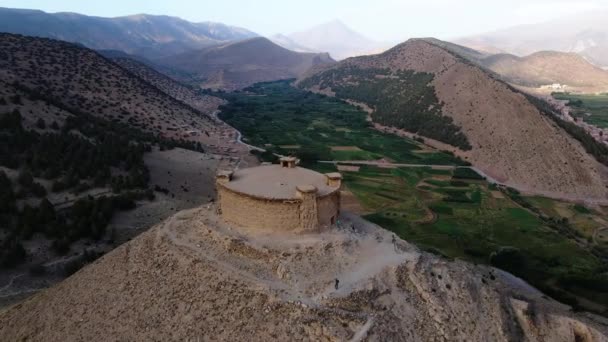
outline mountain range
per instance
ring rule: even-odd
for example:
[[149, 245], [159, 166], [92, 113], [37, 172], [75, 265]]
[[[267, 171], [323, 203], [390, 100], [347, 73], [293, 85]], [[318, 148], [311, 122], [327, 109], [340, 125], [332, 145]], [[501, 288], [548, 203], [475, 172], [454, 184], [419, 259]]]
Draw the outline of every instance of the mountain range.
[[559, 19], [548, 21], [543, 23], [517, 26], [477, 35], [455, 39], [454, 42], [473, 48], [493, 53], [500, 52], [506, 52], [520, 56], [532, 54], [536, 52], [548, 50], [577, 53], [599, 66], [608, 68], [608, 28], [605, 24], [608, 20], [608, 9], [579, 14], [575, 14]]
[[342, 22], [338, 20], [334, 20], [305, 30], [285, 35], [276, 35], [271, 38], [274, 42], [288, 49], [305, 52], [328, 52], [333, 59], [341, 60], [350, 57], [381, 52], [390, 46], [390, 43], [381, 42], [375, 41], [353, 30]]
[[74, 13], [46, 13], [42, 11], [18, 9], [0, 8], [0, 32], [17, 33], [32, 36], [51, 38], [78, 43], [96, 50], [118, 50], [151, 58], [166, 56], [186, 51], [257, 36], [257, 34], [242, 28], [211, 22], [194, 23], [175, 17], [150, 15], [144, 14], [112, 18], [93, 17]]

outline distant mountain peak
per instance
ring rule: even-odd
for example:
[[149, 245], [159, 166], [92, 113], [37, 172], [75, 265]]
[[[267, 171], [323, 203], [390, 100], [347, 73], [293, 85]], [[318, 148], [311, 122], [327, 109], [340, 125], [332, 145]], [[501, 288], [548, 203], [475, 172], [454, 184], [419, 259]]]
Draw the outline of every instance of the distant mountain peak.
[[334, 59], [343, 59], [354, 56], [381, 52], [388, 45], [373, 40], [355, 31], [338, 18], [304, 30], [285, 35], [279, 35], [273, 36], [273, 40], [278, 44], [286, 48], [298, 51], [311, 51], [328, 52]]

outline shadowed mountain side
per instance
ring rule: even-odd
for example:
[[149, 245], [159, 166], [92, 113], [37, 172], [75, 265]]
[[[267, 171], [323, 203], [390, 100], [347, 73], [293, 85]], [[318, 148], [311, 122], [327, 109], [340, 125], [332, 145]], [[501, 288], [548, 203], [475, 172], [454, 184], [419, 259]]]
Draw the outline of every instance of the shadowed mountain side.
[[[29, 96], [50, 101], [56, 106], [75, 113], [79, 112], [89, 114], [107, 120], [124, 123], [147, 132], [173, 137], [179, 137], [181, 130], [197, 130], [206, 131], [215, 129], [216, 124], [206, 115], [194, 108], [170, 96], [139, 77], [93, 51], [74, 44], [43, 38], [37, 38], [8, 34], [0, 34], [0, 73], [2, 80], [11, 86], [27, 92]], [[28, 116], [28, 111], [21, 114]]]
[[123, 57], [111, 58], [116, 63], [125, 69], [148, 82], [172, 97], [210, 116], [224, 101], [219, 98], [197, 93], [194, 89], [190, 88], [159, 72], [147, 65], [134, 59]]
[[157, 61], [161, 64], [193, 76], [203, 88], [236, 89], [243, 88], [257, 82], [277, 80], [298, 77], [314, 65], [336, 63], [325, 53], [301, 53], [288, 50], [273, 43], [265, 38], [253, 38], [247, 40], [185, 53]]

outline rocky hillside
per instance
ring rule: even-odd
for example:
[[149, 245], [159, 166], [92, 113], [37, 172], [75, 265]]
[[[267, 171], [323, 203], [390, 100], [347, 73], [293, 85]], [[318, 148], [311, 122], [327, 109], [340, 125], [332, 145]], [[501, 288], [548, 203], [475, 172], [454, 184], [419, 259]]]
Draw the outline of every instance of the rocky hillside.
[[606, 323], [594, 316], [572, 313], [564, 306], [548, 299], [518, 279], [495, 269], [442, 259], [419, 251], [404, 241], [393, 238], [391, 234], [354, 216], [340, 218], [351, 228], [306, 236], [259, 236], [248, 234], [227, 226], [215, 217], [213, 206], [180, 213], [99, 259], [62, 283], [0, 313], [0, 340], [21, 340], [187, 340], [195, 337], [204, 340], [212, 340], [419, 341], [443, 340], [494, 341], [608, 341]]
[[93, 51], [76, 45], [55, 40], [0, 33], [0, 75], [6, 87], [11, 87], [5, 93], [18, 91], [31, 93], [30, 97], [34, 97], [53, 102], [55, 106], [73, 113], [85, 113], [107, 120], [122, 123], [144, 131], [169, 137], [180, 137], [183, 131], [189, 130], [210, 131], [216, 126], [206, 114], [168, 95], [154, 86]]
[[[185, 53], [159, 60], [158, 63], [190, 75], [196, 80], [197, 85], [206, 88], [233, 89], [242, 88], [257, 82], [268, 81], [298, 77], [314, 65], [335, 63], [328, 55], [323, 53], [301, 53], [288, 50], [277, 45], [265, 38], [252, 38], [252, 39]], [[183, 81], [190, 81], [189, 77]]]
[[544, 114], [525, 96], [455, 53], [426, 40], [410, 40], [380, 55], [352, 58], [300, 79], [299, 86], [367, 104], [375, 110], [370, 116], [377, 124], [397, 128], [431, 138], [426, 141], [444, 149], [452, 150], [498, 181], [526, 190], [551, 196], [606, 201], [606, 167], [587, 153], [586, 148], [556, 124], [553, 118]]
[[0, 8], [0, 32], [5, 32], [50, 38], [79, 43], [96, 50], [119, 50], [129, 53], [146, 56], [151, 58], [170, 55], [190, 50], [237, 40], [250, 38], [257, 35], [245, 29], [212, 22], [194, 23], [174, 17], [148, 15], [144, 14], [113, 18], [92, 17], [73, 13], [47, 13], [36, 10], [28, 10]]
[[499, 74], [508, 82], [523, 86], [536, 88], [557, 83], [566, 86], [566, 90], [585, 92], [608, 92], [608, 72], [591, 64], [578, 54], [549, 51], [535, 53], [524, 57], [507, 54], [499, 54], [488, 57], [480, 61], [483, 66]]
[[156, 87], [165, 93], [178, 100], [204, 113], [210, 114], [216, 110], [224, 101], [219, 98], [198, 93], [197, 91], [180, 83], [169, 77], [157, 71], [151, 67], [141, 62], [131, 58], [123, 57], [116, 57], [111, 59], [123, 68], [127, 70]]

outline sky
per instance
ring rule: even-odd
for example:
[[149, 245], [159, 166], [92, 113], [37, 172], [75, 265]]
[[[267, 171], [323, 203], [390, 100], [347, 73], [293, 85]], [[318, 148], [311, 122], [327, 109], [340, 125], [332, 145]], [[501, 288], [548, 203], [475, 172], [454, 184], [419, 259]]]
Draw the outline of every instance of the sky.
[[399, 41], [414, 37], [432, 37], [447, 39], [482, 33], [516, 25], [537, 23], [565, 16], [574, 13], [608, 9], [608, 0], [410, 0], [212, 0], [164, 0], [106, 0], [102, 1], [68, 0], [0, 0], [0, 7], [39, 9], [48, 12], [74, 12], [90, 15], [110, 17], [143, 13], [175, 16], [192, 21], [214, 21], [243, 27], [265, 36], [281, 33], [285, 34], [303, 30], [337, 18], [356, 31], [372, 39], [383, 41]]

